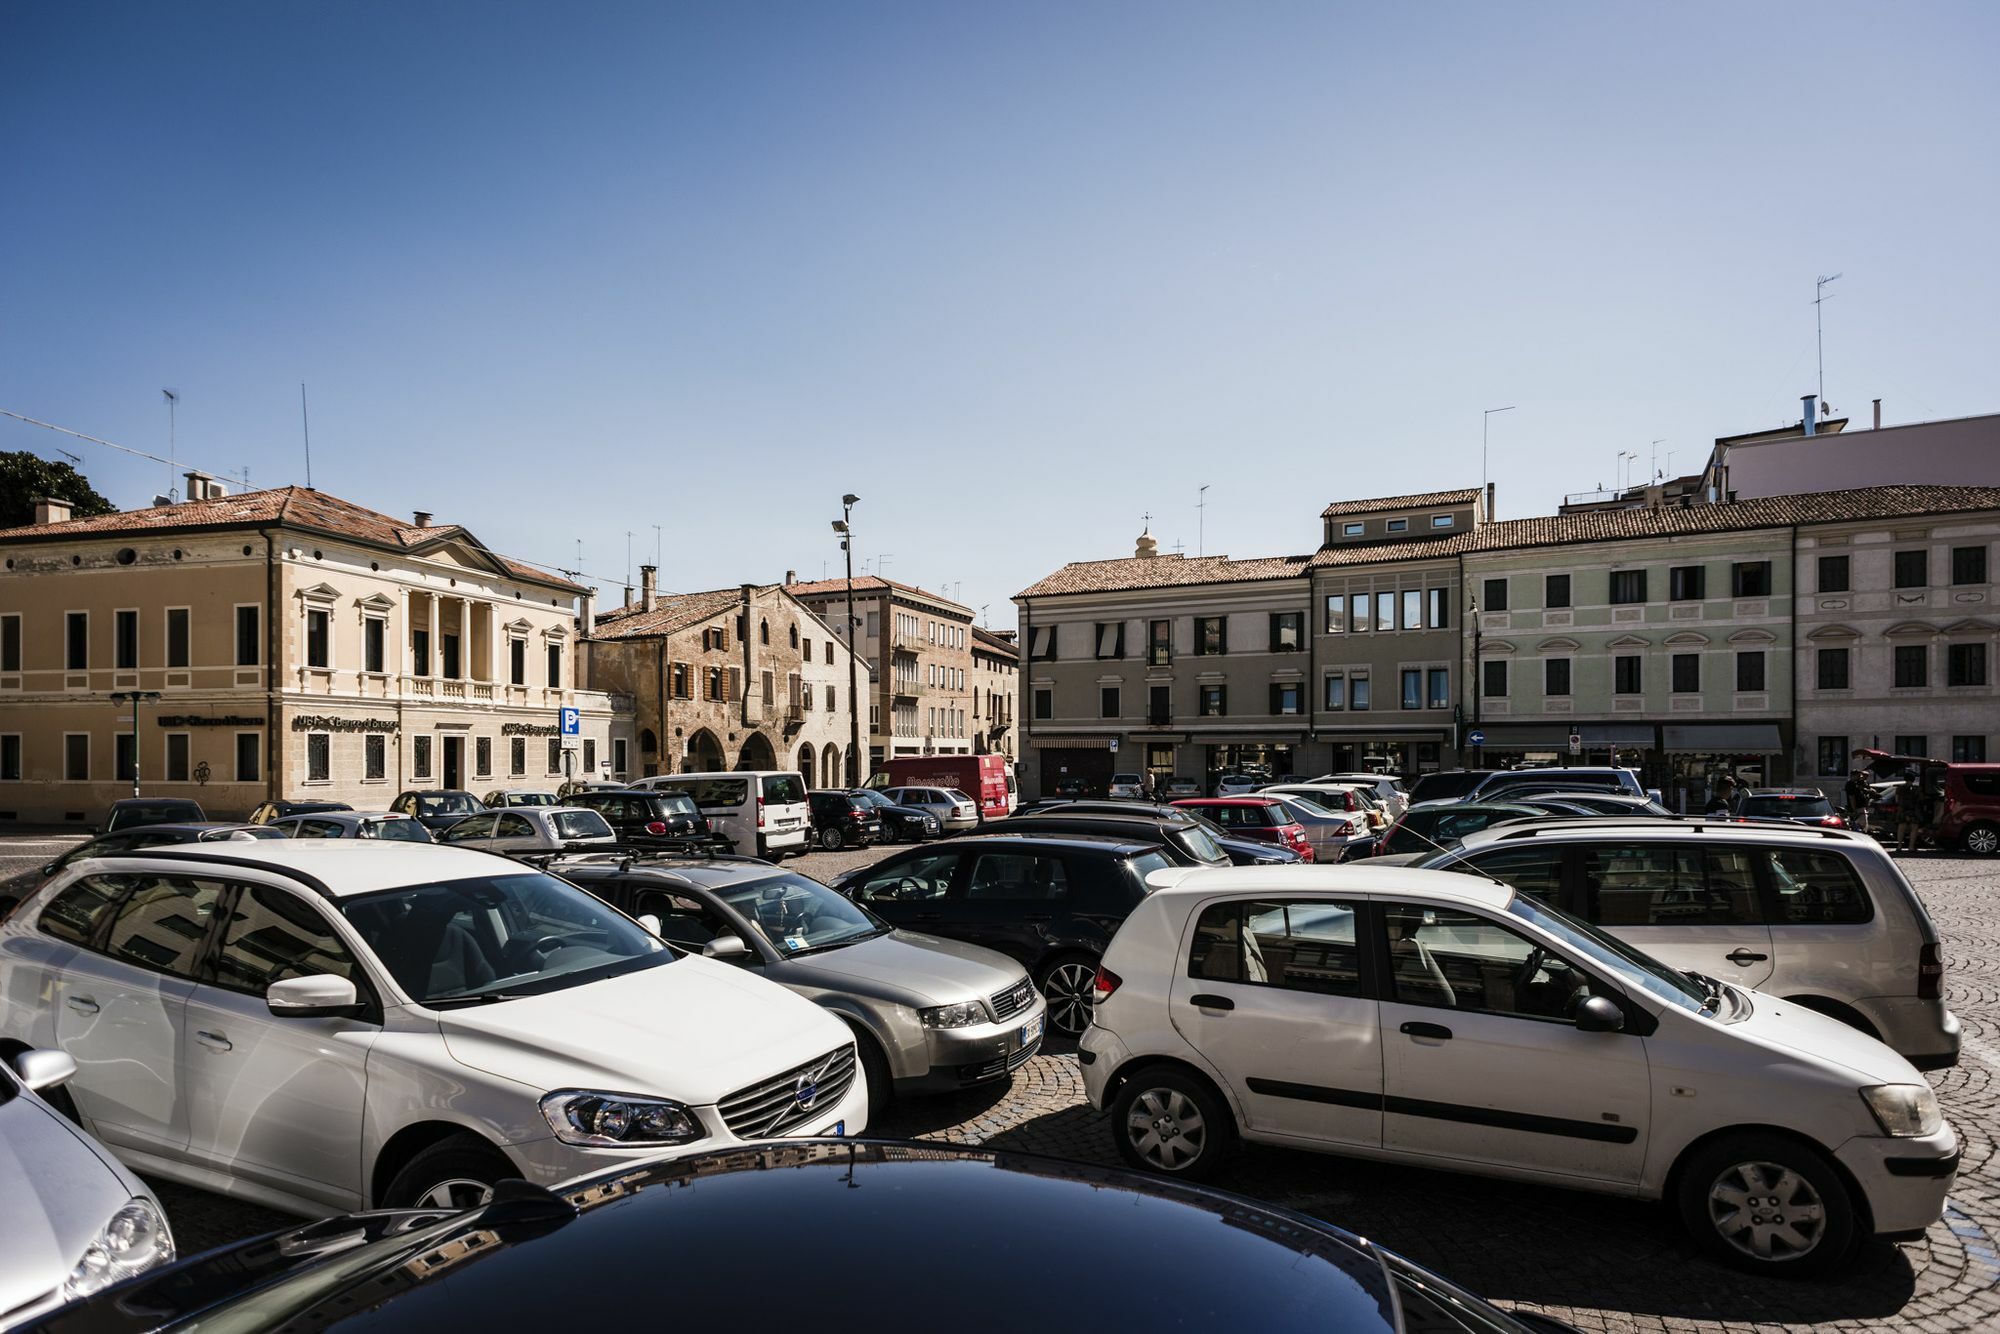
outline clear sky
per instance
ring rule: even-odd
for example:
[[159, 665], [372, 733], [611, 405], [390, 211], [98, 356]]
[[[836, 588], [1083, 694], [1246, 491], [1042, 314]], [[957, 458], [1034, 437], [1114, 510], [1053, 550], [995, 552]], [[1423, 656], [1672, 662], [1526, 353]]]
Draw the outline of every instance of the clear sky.
[[[1492, 421], [1492, 469], [1503, 518], [1550, 511], [1563, 493], [1619, 482], [1621, 450], [1685, 471], [1716, 436], [1780, 424], [1814, 386], [1813, 278], [1841, 271], [1826, 307], [1826, 395], [1861, 426], [1878, 395], [1891, 422], [1999, 411], [2000, 5], [1970, 4], [980, 4], [10, 3], [0, 11], [0, 406], [165, 453], [164, 386], [179, 390], [179, 454], [267, 485], [303, 480], [297, 385], [310, 382], [315, 484], [390, 513], [429, 508], [513, 555], [584, 568], [611, 598], [660, 533], [668, 589], [836, 572], [838, 496], [858, 491], [859, 559], [1013, 621], [1009, 595], [1066, 560], [1128, 554], [1147, 510], [1164, 548], [1197, 548], [1197, 488], [1207, 483], [1206, 551], [1243, 556], [1311, 550], [1325, 501], [1477, 483], [1482, 408], [1519, 405]], [[0, 449], [76, 449], [101, 491], [135, 505], [165, 486], [166, 471], [0, 418]]]

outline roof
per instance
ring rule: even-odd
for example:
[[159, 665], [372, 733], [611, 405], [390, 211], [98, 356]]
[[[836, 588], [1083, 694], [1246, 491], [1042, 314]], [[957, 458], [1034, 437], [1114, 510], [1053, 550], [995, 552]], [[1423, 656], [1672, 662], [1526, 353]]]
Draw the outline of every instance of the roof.
[[1310, 555], [1234, 560], [1226, 556], [1188, 558], [1179, 554], [1162, 555], [1070, 563], [1015, 596], [1026, 597], [1287, 579], [1303, 574], [1312, 560]]
[[1678, 820], [1638, 819], [1622, 816], [1567, 817], [1496, 825], [1464, 835], [1457, 847], [1446, 850], [1453, 854], [1483, 849], [1500, 843], [1542, 840], [1552, 837], [1583, 840], [1623, 841], [1689, 840], [1702, 843], [1725, 840], [1855, 842], [1868, 837], [1849, 829], [1800, 825], [1782, 821], [1747, 823], [1736, 817], [1704, 817], [1691, 815]]
[[1120, 853], [1138, 853], [1158, 850], [1158, 839], [1124, 838], [1093, 834], [1012, 834], [997, 832], [989, 834], [956, 835], [951, 841], [953, 847], [1007, 843], [1091, 848]]
[[581, 594], [586, 589], [562, 577], [489, 551], [465, 527], [453, 524], [420, 527], [311, 488], [288, 486], [168, 505], [159, 505], [61, 522], [0, 530], [0, 544], [7, 544], [126, 534], [163, 536], [183, 532], [239, 528], [285, 527], [417, 555], [454, 541], [472, 545], [501, 572], [522, 581]]
[[1381, 498], [1341, 501], [1330, 504], [1322, 511], [1321, 518], [1330, 518], [1362, 513], [1406, 509], [1468, 505], [1476, 502], [1481, 494], [1481, 488], [1461, 488], [1456, 489]]
[[[963, 611], [969, 619], [973, 613], [972, 609], [951, 599], [917, 586], [886, 579], [875, 575], [862, 575], [854, 578], [852, 582], [856, 594], [900, 592], [924, 598]], [[783, 585], [786, 591], [797, 597], [820, 597], [835, 593], [844, 594], [848, 586], [847, 578], [843, 577], [812, 581], [795, 582]]]
[[[589, 638], [596, 640], [611, 640], [669, 635], [740, 607], [744, 589], [739, 585], [731, 588], [692, 593], [659, 595], [654, 610], [648, 613], [639, 602], [598, 614]], [[753, 591], [763, 591], [774, 586], [766, 584]]]
[[287, 839], [181, 844], [117, 854], [120, 862], [155, 857], [178, 862], [211, 858], [232, 866], [261, 865], [282, 876], [288, 871], [302, 872], [335, 898], [455, 879], [532, 873], [530, 868], [475, 850], [412, 842], [333, 839]]
[[1210, 896], [1221, 893], [1292, 894], [1303, 891], [1391, 895], [1398, 898], [1462, 904], [1502, 911], [1515, 896], [1513, 888], [1457, 872], [1415, 870], [1406, 866], [1371, 866], [1370, 861], [1352, 863], [1180, 868], [1153, 873], [1146, 878], [1154, 888], [1150, 901], [1169, 896]]
[[1021, 651], [1018, 640], [1000, 636], [975, 624], [973, 628], [973, 645], [975, 649], [1014, 659], [1019, 659]]

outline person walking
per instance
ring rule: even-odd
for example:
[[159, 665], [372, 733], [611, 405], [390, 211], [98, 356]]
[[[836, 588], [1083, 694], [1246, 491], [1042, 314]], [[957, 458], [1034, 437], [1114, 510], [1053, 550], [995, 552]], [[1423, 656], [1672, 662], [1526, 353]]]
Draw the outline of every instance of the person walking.
[[1734, 813], [1736, 784], [1733, 776], [1725, 773], [1716, 782], [1712, 790], [1711, 796], [1704, 813], [1708, 815], [1730, 815]]
[[1919, 783], [1914, 781], [1901, 784], [1896, 793], [1896, 839], [1899, 852], [1910, 852], [1915, 850], [1922, 823], [1922, 810], [1925, 800]]
[[1870, 771], [1864, 768], [1850, 774], [1845, 786], [1848, 824], [1854, 829], [1864, 834], [1869, 833], [1869, 809], [1873, 796]]

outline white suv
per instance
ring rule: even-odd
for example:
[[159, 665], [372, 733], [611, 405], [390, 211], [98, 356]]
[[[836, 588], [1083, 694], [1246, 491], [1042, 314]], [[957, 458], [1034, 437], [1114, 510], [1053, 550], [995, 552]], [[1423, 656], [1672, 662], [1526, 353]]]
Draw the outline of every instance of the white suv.
[[868, 1109], [851, 1033], [821, 1007], [726, 963], [672, 948], [601, 901], [567, 883], [492, 854], [426, 845], [354, 840], [281, 841], [146, 849], [76, 862], [0, 923], [0, 1037], [70, 1053], [79, 1070], [67, 1087], [85, 1126], [134, 1169], [300, 1213], [478, 1202], [505, 1176], [547, 1185], [618, 1163], [776, 1136], [861, 1133]]
[[1188, 1178], [1207, 1175], [1236, 1138], [1673, 1202], [1696, 1240], [1719, 1257], [1762, 1272], [1822, 1273], [1836, 1266], [1863, 1234], [1917, 1235], [1940, 1217], [1959, 1162], [1959, 1144], [1922, 1075], [1886, 1046], [1826, 1017], [1762, 994], [1675, 971], [1525, 895], [1486, 880], [1362, 864], [1351, 867], [1174, 868], [1147, 877], [1154, 888], [1121, 926], [1102, 959], [1080, 1057], [1091, 1106], [1107, 1110], [1119, 1151], [1133, 1165]]

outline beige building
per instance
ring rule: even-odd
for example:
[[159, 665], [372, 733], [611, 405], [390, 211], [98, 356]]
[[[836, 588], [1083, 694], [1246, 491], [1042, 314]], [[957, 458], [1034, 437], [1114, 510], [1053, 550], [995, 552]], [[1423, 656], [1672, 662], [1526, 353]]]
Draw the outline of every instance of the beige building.
[[587, 646], [587, 676], [593, 686], [634, 700], [638, 774], [750, 769], [797, 769], [813, 787], [845, 786], [850, 733], [848, 652], [829, 625], [781, 585], [755, 585], [687, 594], [658, 594], [655, 567], [643, 566], [638, 601], [595, 617]]
[[[0, 532], [0, 820], [95, 822], [111, 800], [133, 793], [135, 765], [143, 793], [194, 798], [214, 817], [239, 817], [267, 798], [340, 800], [362, 809], [384, 807], [404, 787], [554, 787], [568, 773], [616, 774], [631, 736], [610, 695], [576, 688], [576, 584], [490, 552], [471, 532], [420, 512], [406, 522], [301, 486], [226, 496], [210, 478], [190, 473], [187, 502], [74, 520], [63, 503], [45, 502], [34, 525]], [[578, 710], [582, 733], [567, 741], [559, 735], [562, 709]], [[135, 712], [119, 693], [143, 692]]]
[[995, 632], [975, 625], [972, 631], [972, 711], [975, 753], [1003, 755], [1012, 761], [1016, 753], [1015, 712], [1019, 688], [1019, 645], [1013, 632]]

